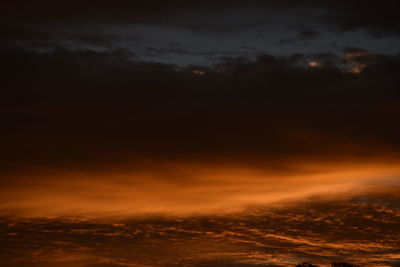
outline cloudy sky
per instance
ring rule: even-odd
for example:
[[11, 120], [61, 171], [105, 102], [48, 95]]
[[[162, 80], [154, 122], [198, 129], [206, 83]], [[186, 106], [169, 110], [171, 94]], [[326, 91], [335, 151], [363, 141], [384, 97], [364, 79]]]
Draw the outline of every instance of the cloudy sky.
[[[398, 13], [398, 1], [318, 0], [145, 1], [141, 0], [87, 1], [14, 0], [0, 2], [0, 222], [9, 252], [0, 261], [8, 266], [30, 266], [34, 260], [40, 266], [149, 266], [288, 266], [302, 260], [325, 264], [337, 260], [361, 262], [362, 257], [375, 264], [397, 266], [400, 253], [384, 228], [399, 226], [400, 146], [400, 17]], [[94, 244], [69, 235], [54, 235], [65, 228], [108, 229], [105, 233], [100, 231], [101, 243], [112, 242], [105, 237], [115, 230], [117, 238], [144, 225], [151, 228], [146, 235], [124, 240], [119, 250], [102, 262], [90, 259], [99, 256]], [[170, 259], [164, 256], [143, 261], [125, 254], [130, 247], [142, 256], [137, 246], [154, 246], [159, 249], [173, 243], [174, 238], [180, 239]], [[332, 222], [319, 219], [331, 216], [324, 209], [327, 196], [347, 219], [336, 223], [343, 226], [344, 233], [322, 236], [320, 221], [330, 227]], [[71, 252], [64, 247], [60, 248], [64, 265], [39, 256], [34, 247], [39, 245], [55, 252], [54, 244], [47, 240], [66, 242], [88, 250]], [[215, 241], [216, 228], [227, 228], [236, 235], [241, 235], [240, 222], [253, 233], [244, 239], [257, 245], [244, 249], [231, 240]], [[200, 241], [211, 246], [209, 252], [194, 249], [187, 258], [178, 257], [191, 236], [175, 236], [179, 231], [201, 231]], [[40, 236], [44, 240], [25, 248], [19, 238], [29, 227], [31, 236]], [[197, 220], [218, 220], [218, 226], [198, 228]], [[307, 225], [312, 225], [308, 238], [296, 237]], [[109, 221], [99, 223], [100, 217], [123, 224], [120, 229], [114, 229]], [[281, 218], [274, 205], [281, 205], [289, 217]], [[168, 216], [139, 223], [143, 216]], [[284, 237], [286, 244], [275, 244], [274, 234]], [[257, 221], [268, 214], [272, 221], [264, 224]], [[170, 236], [163, 227], [168, 224], [176, 233]], [[156, 233], [168, 235], [162, 240], [150, 238]], [[302, 209], [293, 205], [311, 199]], [[361, 231], [359, 236], [350, 236], [355, 227]], [[312, 221], [307, 204], [314, 207]], [[310, 246], [309, 250], [297, 249], [297, 245]], [[364, 230], [374, 232], [375, 236], [361, 234]], [[277, 227], [283, 221], [289, 222], [284, 228]], [[258, 260], [252, 261], [251, 253], [257, 254]], [[268, 243], [271, 247], [265, 250], [259, 248]], [[262, 231], [255, 241], [254, 231]], [[387, 220], [379, 218], [384, 212]]]

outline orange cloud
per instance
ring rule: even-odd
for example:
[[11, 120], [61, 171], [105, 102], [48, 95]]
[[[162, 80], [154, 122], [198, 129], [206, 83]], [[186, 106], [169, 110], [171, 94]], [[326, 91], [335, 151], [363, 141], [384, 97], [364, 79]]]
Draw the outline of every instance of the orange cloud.
[[112, 215], [129, 215], [155, 213], [182, 214], [203, 213], [216, 213], [238, 211], [250, 205], [254, 205], [278, 202], [290, 198], [302, 198], [312, 194], [344, 191], [370, 183], [399, 183], [397, 176], [400, 172], [400, 166], [395, 164], [353, 164], [332, 166], [321, 164], [307, 164], [295, 166], [293, 170], [282, 171], [236, 166], [227, 166], [221, 167], [173, 163], [162, 166], [154, 166], [154, 168], [115, 170], [104, 171], [57, 173], [39, 175], [27, 174], [25, 179], [17, 185], [10, 185], [2, 191], [0, 209], [1, 213], [8, 213], [29, 216], [53, 216], [67, 214], [99, 216]]
[[320, 63], [313, 61], [312, 62], [308, 62], [308, 66], [311, 67], [319, 67], [322, 65]]

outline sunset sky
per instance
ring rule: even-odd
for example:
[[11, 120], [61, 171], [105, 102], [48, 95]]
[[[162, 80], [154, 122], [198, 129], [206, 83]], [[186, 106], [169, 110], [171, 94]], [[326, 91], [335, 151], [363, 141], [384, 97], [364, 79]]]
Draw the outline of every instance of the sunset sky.
[[2, 0], [0, 4], [0, 265], [8, 267], [120, 267], [125, 266], [150, 267], [167, 266], [218, 267], [292, 266], [304, 260], [325, 267], [336, 261], [373, 266], [400, 267], [400, 23], [398, 0], [363, 1], [353, 0], [206, 0], [202, 1], [86, 0]]

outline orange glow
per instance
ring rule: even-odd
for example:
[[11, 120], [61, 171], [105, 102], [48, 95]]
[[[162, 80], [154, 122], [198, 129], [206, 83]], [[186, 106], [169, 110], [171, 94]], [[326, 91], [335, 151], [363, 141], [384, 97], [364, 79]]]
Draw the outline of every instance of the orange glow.
[[197, 70], [193, 70], [193, 73], [197, 75], [203, 75], [206, 73], [203, 71]]
[[129, 215], [155, 213], [183, 214], [200, 213], [216, 213], [238, 211], [250, 205], [254, 205], [277, 202], [291, 198], [301, 198], [314, 194], [333, 193], [358, 188], [365, 184], [382, 183], [397, 184], [399, 181], [396, 175], [400, 172], [400, 165], [392, 164], [344, 164], [340, 166], [335, 166], [311, 164], [296, 166], [293, 171], [277, 171], [259, 168], [239, 167], [220, 167], [204, 166], [193, 164], [183, 164], [171, 163], [151, 169], [133, 170], [128, 168], [124, 170], [110, 170], [106, 172], [71, 172], [37, 175], [28, 175], [22, 179], [25, 186], [9, 185], [2, 195], [0, 209], [3, 213], [18, 214], [28, 216], [53, 216], [66, 214], [87, 215]]
[[353, 74], [357, 74], [361, 73], [366, 66], [365, 64], [360, 64], [353, 66], [353, 67], [350, 72], [355, 73]]
[[308, 66], [311, 67], [319, 67], [322, 65], [320, 63], [313, 61], [312, 62], [308, 62]]
[[355, 74], [360, 74], [367, 66], [366, 64], [360, 63], [357, 59], [364, 57], [371, 55], [370, 54], [366, 52], [359, 52], [355, 53], [348, 53], [344, 56], [344, 60], [351, 66], [351, 69], [347, 72]]

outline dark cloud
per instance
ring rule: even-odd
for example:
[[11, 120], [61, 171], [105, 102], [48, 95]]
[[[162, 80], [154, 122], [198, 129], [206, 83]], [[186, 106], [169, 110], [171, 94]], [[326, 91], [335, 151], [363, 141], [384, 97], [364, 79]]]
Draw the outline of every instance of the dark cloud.
[[342, 48], [345, 53], [353, 53], [351, 54], [358, 53], [364, 53], [362, 54], [368, 53], [368, 51], [364, 49], [357, 47], [344, 47]]
[[[378, 1], [365, 1], [361, 4], [356, 1], [274, 1], [218, 1], [203, 1], [199, 3], [191, 1], [178, 1], [158, 2], [118, 0], [112, 3], [87, 1], [44, 1], [36, 2], [20, 0], [0, 3], [0, 28], [2, 36], [2, 46], [18, 46], [41, 52], [59, 49], [74, 50], [85, 49], [95, 51], [111, 51], [117, 49], [129, 50], [138, 60], [186, 65], [210, 65], [220, 62], [220, 57], [245, 57], [253, 59], [264, 53], [275, 55], [288, 55], [292, 53], [337, 52], [338, 48], [355, 46], [380, 53], [399, 54], [398, 41], [397, 17], [393, 13], [395, 2], [390, 0]], [[158, 53], [148, 53], [147, 46], [156, 49]], [[168, 43], [174, 43], [180, 46], [171, 48]], [[243, 46], [256, 48], [244, 51]], [[331, 46], [332, 42], [338, 43], [337, 47]]]
[[357, 29], [365, 29], [369, 30], [377, 35], [389, 33], [400, 34], [399, 21], [399, 17], [396, 10], [398, 9], [399, 5], [398, 1], [393, 0], [375, 1], [354, 1], [338, 1], [332, 2], [329, 6], [329, 11], [325, 18], [327, 23], [331, 23], [334, 28], [345, 31]]
[[[399, 57], [362, 54], [343, 59], [329, 54], [316, 54], [313, 58], [322, 62], [319, 68], [306, 67], [309, 56], [298, 54], [287, 58], [264, 55], [253, 61], [232, 58], [214, 67], [195, 67], [181, 68], [171, 65], [133, 61], [131, 53], [124, 51], [102, 52], [58, 50], [50, 53], [41, 53], [17, 49], [2, 50], [1, 108], [2, 112], [1, 138], [2, 146], [1, 164], [3, 169], [18, 169], [26, 165], [45, 166], [93, 164], [115, 162], [144, 157], [179, 159], [227, 158], [277, 159], [291, 157], [340, 157], [397, 153], [399, 144], [396, 121], [399, 114], [399, 96], [397, 88], [399, 73]], [[347, 73], [340, 64], [365, 64], [365, 69], [359, 74]]]
[[[35, 2], [23, 0], [3, 2], [1, 6], [1, 17], [3, 22], [24, 22], [33, 24], [53, 22], [58, 23], [71, 23], [75, 24], [88, 23], [147, 23], [151, 24], [158, 23], [168, 24], [166, 17], [188, 12], [193, 13], [215, 11], [228, 13], [233, 9], [246, 7], [255, 8], [261, 11], [269, 12], [272, 8], [277, 14], [295, 9], [302, 10], [308, 10], [306, 14], [314, 20], [323, 24], [328, 28], [341, 31], [364, 29], [370, 30], [378, 35], [388, 33], [399, 34], [399, 17], [397, 13], [398, 4], [397, 0], [367, 1], [331, 1], [325, 0], [321, 1], [309, 0], [295, 1], [291, 0], [281, 1], [272, 0], [266, 1], [253, 0], [249, 1], [238, 0], [234, 1], [203, 1], [199, 2], [175, 0], [166, 2], [162, 1], [151, 2], [147, 1], [134, 1], [120, 0], [111, 2], [107, 1], [45, 1]], [[195, 28], [208, 31], [231, 31], [234, 26], [234, 21], [224, 25], [212, 24], [201, 24], [190, 20], [182, 21], [182, 25], [190, 25]], [[252, 23], [258, 25], [266, 23], [258, 19]], [[307, 31], [316, 33], [314, 28]], [[175, 20], [170, 20], [173, 24]]]
[[320, 33], [318, 31], [309, 29], [304, 29], [302, 30], [301, 30], [298, 36], [299, 39], [302, 40], [314, 39], [319, 37], [320, 35]]

